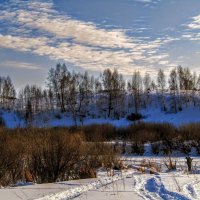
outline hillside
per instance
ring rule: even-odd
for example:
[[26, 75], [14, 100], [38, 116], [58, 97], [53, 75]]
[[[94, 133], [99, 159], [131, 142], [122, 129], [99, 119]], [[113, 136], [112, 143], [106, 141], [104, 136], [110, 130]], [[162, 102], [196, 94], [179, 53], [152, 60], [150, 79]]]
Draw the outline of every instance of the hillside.
[[[182, 110], [176, 113], [173, 113], [161, 111], [161, 109], [155, 106], [150, 107], [146, 109], [142, 109], [141, 112], [143, 118], [134, 122], [130, 121], [125, 118], [117, 119], [94, 118], [86, 117], [83, 122], [77, 121], [77, 125], [81, 125], [104, 124], [110, 124], [116, 127], [126, 127], [130, 125], [138, 122], [159, 123], [169, 123], [176, 126], [193, 123], [200, 123], [200, 107], [191, 105], [189, 105]], [[53, 112], [47, 112], [37, 115], [31, 124], [35, 127], [67, 127], [74, 126], [75, 124], [74, 120], [67, 113]], [[12, 111], [7, 111], [1, 110], [1, 116], [7, 128], [25, 127], [26, 125], [25, 119], [21, 117], [16, 113]]]

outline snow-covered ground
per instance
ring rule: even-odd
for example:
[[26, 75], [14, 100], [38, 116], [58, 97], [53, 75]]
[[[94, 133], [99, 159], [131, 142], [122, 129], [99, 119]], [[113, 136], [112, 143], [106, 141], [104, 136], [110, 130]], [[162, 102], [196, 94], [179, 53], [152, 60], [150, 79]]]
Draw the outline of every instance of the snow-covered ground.
[[65, 182], [54, 183], [42, 184], [29, 184], [22, 186], [13, 187], [5, 188], [0, 189], [0, 199], [5, 200], [22, 200], [35, 199], [40, 198], [44, 196], [50, 195], [53, 193], [57, 193], [73, 189], [89, 183], [95, 181], [95, 179], [83, 179], [81, 180], [76, 180]]
[[[181, 111], [177, 113], [167, 113], [160, 110], [160, 108], [156, 107], [151, 107], [147, 109], [143, 110], [141, 110], [141, 112], [144, 117], [141, 121], [147, 122], [160, 123], [170, 123], [176, 126], [179, 126], [183, 124], [195, 123], [200, 122], [200, 107], [189, 106], [187, 107], [186, 107]], [[58, 113], [45, 113], [38, 115], [33, 122], [33, 126], [38, 127], [65, 127], [74, 126], [75, 124], [73, 119], [65, 113], [64, 114]], [[125, 127], [130, 125], [134, 123], [134, 122], [129, 121], [125, 118], [122, 118], [118, 120], [101, 118], [85, 118], [83, 122], [84, 123], [82, 123], [77, 120], [77, 125], [81, 125], [102, 124], [110, 124], [116, 127]], [[1, 111], [1, 115], [5, 123], [6, 127], [11, 128], [21, 127], [25, 127], [25, 121], [19, 117], [16, 113], [14, 113], [11, 111]], [[59, 115], [59, 117], [55, 116]]]
[[[185, 108], [181, 111], [177, 113], [168, 113], [162, 112], [160, 108], [154, 107], [147, 109], [141, 111], [142, 113], [145, 117], [140, 121], [155, 123], [170, 123], [176, 126], [181, 126], [179, 125], [186, 124], [200, 122], [200, 108], [198, 107], [197, 107], [190, 106]], [[130, 125], [134, 123], [134, 122], [129, 121], [125, 118], [122, 118], [118, 120], [107, 119], [101, 118], [96, 119], [86, 118], [83, 122], [83, 125], [100, 124], [110, 124], [115, 126], [116, 127], [125, 127]], [[69, 117], [65, 117], [64, 115], [60, 118], [62, 119], [57, 119], [49, 117], [49, 120], [45, 121], [45, 122], [41, 120], [40, 121], [36, 121], [35, 125], [43, 126], [47, 127], [64, 126], [74, 126], [74, 121]], [[82, 125], [81, 122], [77, 124]]]
[[125, 165], [129, 166], [128, 170], [116, 171], [113, 176], [107, 176], [107, 173], [102, 169], [99, 170], [97, 179], [74, 180], [73, 181], [45, 184], [38, 184], [0, 189], [0, 199], [16, 200], [21, 199], [26, 200], [30, 199], [45, 200], [65, 200], [69, 199], [82, 200], [114, 200], [118, 199], [125, 200], [139, 200], [143, 199], [158, 200], [164, 199], [165, 200], [187, 200], [200, 199], [200, 176], [199, 171], [200, 165], [200, 158], [194, 158], [193, 162], [193, 166], [195, 173], [190, 174], [186, 173], [185, 158], [178, 158], [177, 163], [177, 170], [169, 172], [165, 169], [163, 157], [158, 157], [154, 159], [155, 163], [162, 165], [162, 171], [155, 174], [151, 174], [147, 173], [143, 174], [137, 170], [143, 159], [149, 159], [149, 157], [121, 157]]
[[200, 122], [200, 108], [198, 107], [189, 106], [187, 107], [186, 107], [181, 111], [177, 113], [170, 113], [160, 112], [162, 111], [158, 108], [156, 108], [152, 107], [143, 111], [143, 114], [147, 117], [142, 121], [148, 122], [161, 123], [165, 122], [170, 123], [176, 126], [179, 126], [183, 124], [195, 123]]
[[4, 122], [6, 127], [9, 128], [14, 129], [12, 128], [24, 127], [25, 125], [25, 121], [18, 116], [15, 112], [11, 111], [7, 111], [1, 110], [0, 112], [0, 116], [1, 116]]

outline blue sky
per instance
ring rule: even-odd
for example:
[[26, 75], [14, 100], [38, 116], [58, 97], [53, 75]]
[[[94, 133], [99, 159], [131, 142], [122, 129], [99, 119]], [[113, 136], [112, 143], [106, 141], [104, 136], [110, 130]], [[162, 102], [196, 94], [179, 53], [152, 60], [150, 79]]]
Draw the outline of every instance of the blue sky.
[[195, 71], [200, 72], [200, 0], [0, 0], [0, 69], [1, 75], [10, 75], [17, 87], [21, 87], [26, 83], [44, 85], [47, 74], [50, 67], [54, 67], [59, 62], [65, 62], [70, 70], [79, 71], [86, 70], [94, 74], [101, 72], [108, 67], [112, 69], [116, 68], [127, 77], [131, 75], [135, 70], [139, 70], [143, 74], [148, 71], [153, 77], [157, 72], [157, 68], [164, 68], [167, 74], [170, 69], [179, 65], [190, 68]]

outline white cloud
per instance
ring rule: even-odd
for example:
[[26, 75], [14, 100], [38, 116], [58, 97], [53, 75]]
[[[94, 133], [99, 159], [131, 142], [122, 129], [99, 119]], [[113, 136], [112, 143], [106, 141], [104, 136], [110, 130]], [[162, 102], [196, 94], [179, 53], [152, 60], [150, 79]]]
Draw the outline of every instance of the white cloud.
[[28, 63], [16, 61], [5, 61], [1, 63], [2, 66], [12, 68], [16, 68], [21, 69], [25, 70], [23, 69], [32, 70], [40, 70], [42, 69], [39, 65], [31, 63]]
[[11, 14], [7, 11], [1, 13], [2, 18], [12, 20], [12, 24], [14, 22], [24, 27], [32, 29], [36, 29], [44, 31], [54, 35], [58, 38], [66, 39], [67, 38], [73, 38], [74, 41], [80, 43], [84, 43], [89, 45], [96, 46], [111, 48], [134, 48], [135, 45], [133, 39], [129, 38], [124, 34], [123, 30], [116, 30], [118, 29], [108, 31], [108, 30], [97, 28], [94, 24], [78, 21], [62, 15], [53, 10], [52, 4], [35, 2], [30, 1], [25, 4], [26, 5], [24, 9], [19, 9], [15, 11], [15, 14]]
[[48, 39], [44, 37], [38, 38], [30, 38], [20, 37], [8, 35], [1, 35], [0, 33], [0, 47], [3, 48], [7, 48], [14, 49], [20, 51], [30, 51], [34, 49], [39, 48], [41, 46], [46, 46], [48, 43]]
[[196, 16], [192, 18], [192, 22], [190, 22], [187, 26], [191, 29], [200, 29], [200, 15], [199, 15], [197, 16]]
[[[142, 63], [143, 61], [146, 67], [159, 64], [161, 65], [167, 63], [166, 59], [168, 55], [159, 52], [160, 47], [174, 40], [173, 38], [159, 38], [152, 41], [148, 39], [130, 37], [126, 35], [125, 31], [118, 29], [111, 29], [107, 30], [99, 27], [92, 23], [75, 20], [60, 14], [54, 10], [53, 3], [49, 2], [44, 3], [43, 1], [35, 0], [26, 1], [22, 0], [12, 0], [9, 6], [5, 6], [4, 11], [0, 11], [0, 18], [18, 26], [18, 29], [14, 28], [14, 33], [11, 35], [0, 35], [0, 48], [9, 48], [24, 52], [31, 52], [41, 56], [47, 56], [52, 59], [65, 61], [81, 67], [87, 70], [100, 71], [106, 68], [118, 68], [121, 73], [129, 75], [135, 70], [141, 69], [141, 73], [145, 71], [144, 65]], [[34, 30], [37, 34], [34, 38], [31, 33]], [[72, 42], [68, 40], [72, 38]]]

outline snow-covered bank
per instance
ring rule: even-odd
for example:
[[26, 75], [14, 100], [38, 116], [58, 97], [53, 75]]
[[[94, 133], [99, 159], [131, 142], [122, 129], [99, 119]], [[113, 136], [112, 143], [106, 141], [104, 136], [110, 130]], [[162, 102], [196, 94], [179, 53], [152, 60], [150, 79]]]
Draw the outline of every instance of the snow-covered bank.
[[186, 107], [181, 111], [177, 113], [169, 113], [161, 112], [161, 110], [157, 108], [153, 108], [153, 107], [145, 110], [144, 109], [142, 113], [146, 116], [146, 118], [142, 120], [145, 122], [162, 123], [169, 123], [174, 125], [177, 126], [193, 123], [197, 123], [200, 122], [200, 108], [198, 107], [189, 106], [187, 107]]
[[[187, 106], [181, 111], [177, 113], [169, 113], [161, 111], [160, 108], [155, 107], [151, 107], [147, 109], [140, 111], [144, 117], [140, 122], [159, 123], [169, 123], [174, 125], [179, 126], [183, 124], [198, 123], [200, 122], [200, 107]], [[68, 127], [76, 125], [74, 121], [68, 114], [64, 113], [63, 114], [50, 112], [51, 113], [43, 113], [35, 117], [32, 123], [33, 127]], [[127, 118], [122, 118], [118, 120], [116, 119], [95, 118], [91, 118], [87, 117], [81, 123], [78, 119], [76, 123], [77, 125], [81, 125], [104, 124], [110, 124], [116, 127], [126, 127], [137, 122], [133, 122], [126, 119]], [[10, 128], [25, 127], [25, 120], [23, 119], [14, 112], [10, 111], [1, 111], [1, 116], [6, 126], [6, 127]]]
[[[183, 124], [196, 123], [200, 122], [200, 108], [191, 106], [185, 108], [181, 111], [177, 113], [167, 113], [160, 110], [160, 108], [152, 107], [148, 109], [142, 110], [141, 112], [144, 117], [144, 118], [140, 120], [140, 121], [152, 123], [168, 123], [172, 124], [176, 126], [179, 126]], [[116, 127], [126, 127], [130, 125], [136, 123], [131, 121], [130, 121], [125, 118], [122, 118], [118, 120], [110, 119], [99, 118], [95, 119], [89, 118], [84, 118], [86, 119], [82, 122], [84, 123], [78, 122], [77, 123], [78, 125], [82, 125], [103, 124], [110, 124]], [[56, 127], [67, 126], [71, 126], [75, 125], [74, 121], [69, 117], [64, 116], [66, 115], [61, 115], [61, 119], [56, 119], [52, 117], [48, 117], [50, 119], [44, 122], [41, 120], [35, 120], [35, 126], [48, 127]]]

